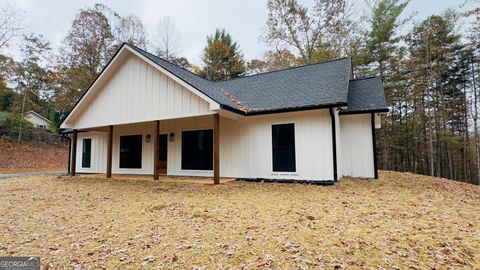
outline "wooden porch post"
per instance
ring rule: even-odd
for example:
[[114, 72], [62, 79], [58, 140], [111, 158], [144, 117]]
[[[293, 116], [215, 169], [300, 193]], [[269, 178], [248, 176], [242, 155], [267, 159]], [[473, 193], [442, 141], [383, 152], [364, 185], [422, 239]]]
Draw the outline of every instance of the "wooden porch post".
[[158, 164], [159, 158], [159, 136], [160, 124], [158, 119], [156, 122], [156, 125], [155, 132], [153, 140], [154, 142], [153, 146], [154, 150], [154, 163], [153, 161], [154, 167], [154, 180], [158, 180], [159, 178]]
[[214, 166], [213, 171], [214, 169], [214, 174], [213, 181], [214, 179], [214, 184], [219, 184], [220, 182], [220, 173], [219, 148], [220, 144], [219, 139], [219, 131], [220, 125], [219, 118], [219, 114], [214, 114], [213, 117], [214, 122], [213, 135], [214, 144], [213, 148], [214, 154]]
[[113, 138], [113, 125], [110, 125], [109, 128], [108, 133], [108, 137], [107, 156], [107, 163], [106, 174], [106, 178], [111, 178], [112, 174], [112, 156]]
[[71, 176], [75, 176], [76, 174], [76, 161], [77, 143], [77, 138], [78, 130], [74, 129], [73, 131], [72, 138], [72, 142], [71, 140], [72, 145], [71, 158]]

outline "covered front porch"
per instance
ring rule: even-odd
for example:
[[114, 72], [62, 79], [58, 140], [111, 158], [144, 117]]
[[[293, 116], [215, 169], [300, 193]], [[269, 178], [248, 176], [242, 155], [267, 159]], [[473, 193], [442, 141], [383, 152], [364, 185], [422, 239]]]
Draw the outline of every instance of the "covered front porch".
[[156, 180], [163, 180], [172, 179], [161, 176], [190, 178], [195, 177], [195, 181], [199, 181], [199, 176], [205, 182], [216, 184], [227, 181], [220, 180], [220, 115], [216, 113], [208, 115], [170, 119], [158, 120], [146, 122], [105, 126], [96, 128], [80, 129], [73, 129], [71, 137], [70, 172], [72, 176], [79, 174], [86, 175], [103, 176], [107, 178], [146, 177]]

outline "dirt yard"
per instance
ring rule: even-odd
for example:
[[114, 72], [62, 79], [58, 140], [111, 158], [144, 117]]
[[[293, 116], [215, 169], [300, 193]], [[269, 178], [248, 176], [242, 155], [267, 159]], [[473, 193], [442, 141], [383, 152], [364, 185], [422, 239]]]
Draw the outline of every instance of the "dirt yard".
[[37, 255], [42, 257], [42, 264], [51, 269], [73, 268], [78, 269], [118, 268], [217, 269], [262, 269], [321, 269], [480, 269], [480, 187], [451, 181], [410, 174], [382, 172], [380, 180], [344, 180], [333, 186], [234, 182], [216, 186], [174, 182], [155, 182], [151, 180], [111, 180], [91, 178], [48, 177], [0, 180], [0, 255]]
[[21, 144], [10, 142], [6, 140], [0, 139], [0, 174], [7, 173], [7, 174], [18, 173], [41, 172], [66, 172], [68, 164], [68, 146], [55, 146], [37, 145], [29, 143], [23, 143]]

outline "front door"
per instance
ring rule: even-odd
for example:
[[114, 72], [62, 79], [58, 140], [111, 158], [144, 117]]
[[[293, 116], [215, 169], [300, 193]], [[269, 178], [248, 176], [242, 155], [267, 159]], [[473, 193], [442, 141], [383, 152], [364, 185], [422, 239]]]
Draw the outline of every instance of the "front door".
[[158, 152], [159, 150], [159, 155], [158, 170], [160, 174], [167, 174], [167, 156], [168, 150], [167, 152], [168, 139], [168, 135], [166, 134], [160, 134], [159, 137], [159, 147]]

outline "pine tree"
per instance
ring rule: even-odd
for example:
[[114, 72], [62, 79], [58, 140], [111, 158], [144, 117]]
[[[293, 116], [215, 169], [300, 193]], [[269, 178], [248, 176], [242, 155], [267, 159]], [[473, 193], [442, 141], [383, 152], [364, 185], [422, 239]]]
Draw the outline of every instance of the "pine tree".
[[213, 35], [207, 37], [207, 46], [205, 47], [202, 59], [204, 63], [204, 66], [201, 75], [210, 80], [215, 81], [229, 79], [243, 75], [246, 71], [245, 63], [243, 59], [243, 55], [240, 53], [238, 44], [234, 42], [231, 36], [223, 29], [217, 29]]

